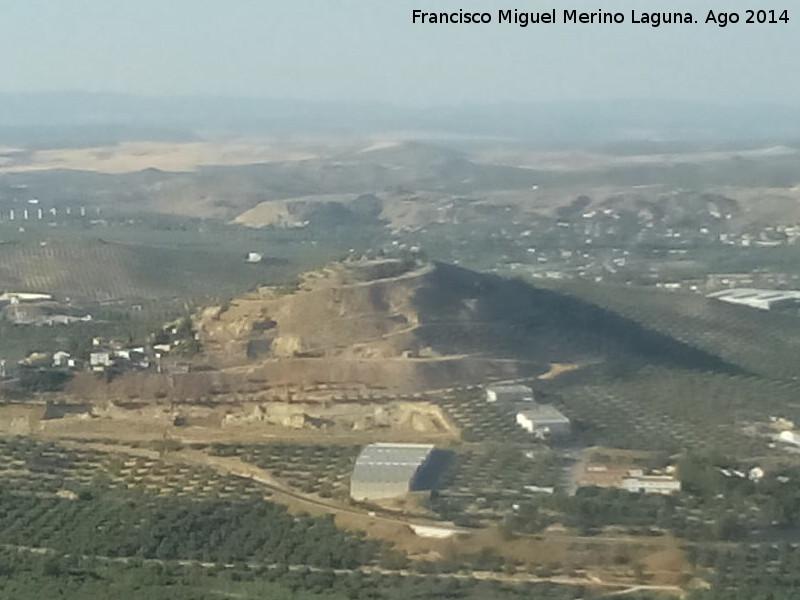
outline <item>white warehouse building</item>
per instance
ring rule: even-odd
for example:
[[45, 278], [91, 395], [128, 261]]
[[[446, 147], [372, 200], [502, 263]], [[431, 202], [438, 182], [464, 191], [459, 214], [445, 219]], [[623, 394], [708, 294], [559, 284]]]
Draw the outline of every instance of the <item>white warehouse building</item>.
[[681, 491], [681, 482], [673, 476], [667, 475], [645, 475], [640, 472], [632, 474], [622, 480], [622, 489], [634, 493], [659, 494], [671, 494]]
[[525, 430], [540, 437], [548, 436], [555, 437], [561, 437], [569, 435], [571, 430], [571, 424], [569, 419], [555, 407], [551, 405], [534, 404], [532, 407], [519, 410], [516, 414], [516, 423]]
[[427, 464], [434, 449], [432, 444], [374, 443], [364, 447], [356, 460], [351, 477], [350, 488], [350, 495], [354, 500], [361, 501], [387, 499], [401, 497], [414, 489], [421, 471]]
[[498, 402], [534, 402], [534, 394], [532, 388], [519, 384], [490, 384], [485, 387], [486, 401], [491, 403]]

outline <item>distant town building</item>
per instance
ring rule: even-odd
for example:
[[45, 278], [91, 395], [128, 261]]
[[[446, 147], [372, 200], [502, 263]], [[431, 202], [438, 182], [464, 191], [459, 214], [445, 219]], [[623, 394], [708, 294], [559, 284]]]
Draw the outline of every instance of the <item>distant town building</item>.
[[633, 475], [623, 478], [622, 483], [622, 489], [635, 493], [658, 494], [671, 494], [681, 491], [681, 483], [674, 476], [668, 475], [641, 475]]
[[551, 405], [532, 403], [533, 405], [517, 412], [516, 417], [517, 424], [525, 430], [540, 437], [563, 437], [569, 435], [571, 430], [571, 424], [569, 419], [556, 408]]
[[64, 368], [69, 367], [69, 363], [71, 356], [71, 354], [65, 351], [58, 351], [53, 354], [53, 367], [58, 368]]
[[420, 473], [429, 461], [434, 446], [427, 444], [373, 443], [363, 448], [356, 461], [351, 477], [350, 496], [357, 501], [388, 499], [401, 497], [414, 489]]
[[491, 403], [498, 402], [514, 403], [515, 402], [534, 402], [534, 396], [533, 390], [527, 386], [519, 384], [490, 384], [485, 387], [486, 401]]
[[113, 357], [111, 351], [107, 350], [98, 350], [90, 353], [90, 359], [89, 361], [91, 369], [95, 371], [102, 371], [113, 364]]

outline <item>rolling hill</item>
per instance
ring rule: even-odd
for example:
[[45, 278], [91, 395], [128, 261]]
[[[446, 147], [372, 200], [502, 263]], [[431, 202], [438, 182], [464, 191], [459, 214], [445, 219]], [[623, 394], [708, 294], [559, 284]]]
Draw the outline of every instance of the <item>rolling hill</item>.
[[206, 358], [212, 366], [239, 370], [251, 377], [289, 384], [310, 385], [325, 382], [363, 384], [375, 388], [419, 390], [506, 378], [529, 377], [545, 371], [549, 363], [603, 363], [615, 368], [649, 364], [727, 370], [732, 368], [712, 355], [690, 347], [587, 302], [558, 293], [440, 263], [423, 265], [406, 271], [401, 261], [388, 260], [333, 264], [324, 270], [305, 274], [296, 290], [265, 288], [239, 298], [225, 306], [206, 308], [196, 322]]

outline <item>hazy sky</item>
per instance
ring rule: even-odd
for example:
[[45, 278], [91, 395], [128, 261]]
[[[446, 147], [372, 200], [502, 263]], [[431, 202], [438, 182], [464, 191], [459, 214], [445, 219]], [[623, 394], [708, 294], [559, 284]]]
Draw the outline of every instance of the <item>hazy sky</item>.
[[630, 10], [689, 10], [704, 19], [708, 9], [739, 10], [759, 5], [769, 9], [767, 0], [494, 0], [453, 2], [449, 0], [147, 0], [0, 0], [0, 91], [73, 90], [131, 92], [157, 95], [196, 94], [234, 95], [343, 100], [376, 100], [404, 104], [437, 104], [574, 99], [655, 97], [734, 102], [764, 101], [792, 105], [800, 103], [800, 5], [794, 0], [775, 1], [775, 9], [789, 8], [792, 19], [788, 25], [735, 25], [722, 30], [712, 25], [663, 26], [657, 30], [645, 25], [538, 25], [524, 29], [511, 25], [411, 25], [411, 9], [446, 10], [473, 8], [495, 12], [499, 9], [541, 10], [566, 8], [620, 10], [630, 17]]

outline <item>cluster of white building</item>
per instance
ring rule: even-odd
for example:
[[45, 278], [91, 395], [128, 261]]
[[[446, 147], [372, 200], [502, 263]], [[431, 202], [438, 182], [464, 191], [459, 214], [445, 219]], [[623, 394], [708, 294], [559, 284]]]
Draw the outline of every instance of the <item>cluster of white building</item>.
[[502, 402], [515, 405], [515, 422], [523, 429], [540, 438], [561, 437], [569, 435], [571, 431], [571, 421], [553, 405], [536, 403], [532, 388], [519, 384], [491, 384], [486, 386], [485, 391], [486, 401], [490, 403]]

